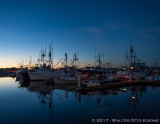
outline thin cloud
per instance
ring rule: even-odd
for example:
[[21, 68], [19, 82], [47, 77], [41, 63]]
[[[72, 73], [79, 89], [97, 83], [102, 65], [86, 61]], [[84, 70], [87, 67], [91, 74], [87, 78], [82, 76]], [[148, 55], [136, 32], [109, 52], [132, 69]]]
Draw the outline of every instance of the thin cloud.
[[107, 23], [105, 27], [105, 28], [113, 30], [119, 30], [132, 28], [132, 24], [128, 23], [124, 23], [112, 22], [107, 22]]
[[141, 36], [143, 36], [145, 38], [160, 38], [160, 34], [159, 36], [160, 32], [160, 26], [154, 26], [150, 27], [144, 27], [146, 28], [142, 27], [138, 30], [134, 33]]
[[101, 28], [95, 27], [84, 27], [82, 28], [78, 28], [78, 30], [91, 33], [103, 34], [104, 32]]

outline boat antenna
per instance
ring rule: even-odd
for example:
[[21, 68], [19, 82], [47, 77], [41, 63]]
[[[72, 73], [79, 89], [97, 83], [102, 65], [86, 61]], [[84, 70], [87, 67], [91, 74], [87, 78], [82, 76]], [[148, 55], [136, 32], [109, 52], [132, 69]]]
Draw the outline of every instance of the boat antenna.
[[65, 63], [65, 66], [68, 66], [68, 56], [66, 52], [65, 54], [65, 61], [64, 59]]
[[42, 54], [42, 44], [41, 47], [41, 66], [43, 64], [42, 61], [43, 61]]
[[46, 43], [45, 46], [44, 57], [46, 57]]
[[51, 67], [52, 63], [52, 54], [51, 56], [52, 52], [51, 51], [52, 47], [51, 49], [51, 44], [49, 44], [49, 50], [48, 54], [49, 60], [49, 64]]
[[96, 66], [96, 46], [95, 48], [95, 68]]
[[77, 65], [78, 58], [76, 52], [73, 57], [73, 61], [75, 68]]
[[77, 53], [78, 55], [78, 68], [79, 66], [79, 62], [80, 64], [79, 59], [79, 52]]
[[51, 57], [52, 55], [51, 59], [52, 63], [52, 68], [53, 66], [53, 40], [52, 43], [52, 49], [51, 54], [52, 52]]

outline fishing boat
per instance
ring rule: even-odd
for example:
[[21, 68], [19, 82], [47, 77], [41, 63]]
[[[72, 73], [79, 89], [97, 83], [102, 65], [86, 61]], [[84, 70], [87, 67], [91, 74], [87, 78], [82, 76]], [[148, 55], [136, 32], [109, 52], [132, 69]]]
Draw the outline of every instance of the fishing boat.
[[76, 70], [75, 68], [71, 68], [75, 71], [71, 71], [71, 69], [69, 73], [68, 71], [67, 74], [62, 77], [58, 78], [54, 78], [54, 83], [78, 83], [78, 76], [81, 80], [83, 78], [81, 73], [77, 71]]
[[49, 80], [54, 78], [63, 77], [65, 74], [64, 70], [60, 69], [55, 70], [50, 67], [51, 66], [46, 66], [46, 64], [42, 64], [44, 65], [39, 69], [28, 71], [29, 77], [31, 81]]
[[147, 67], [145, 63], [140, 61], [140, 60], [137, 56], [135, 50], [134, 52], [133, 46], [130, 46], [130, 52], [129, 56], [126, 52], [126, 62], [127, 60], [129, 64], [128, 68], [125, 64], [125, 67], [123, 67], [122, 71], [118, 72], [117, 75], [118, 77], [122, 79], [135, 80], [145, 80], [145, 78], [147, 74]]
[[36, 81], [51, 80], [55, 78], [63, 77], [65, 74], [65, 73], [64, 69], [53, 69], [61, 60], [53, 67], [53, 42], [52, 45], [50, 43], [49, 46], [48, 59], [46, 59], [46, 48], [45, 50], [41, 50], [40, 56], [38, 60], [36, 66], [37, 64], [39, 68], [33, 69], [34, 70], [29, 70], [28, 73], [30, 80], [31, 81]]

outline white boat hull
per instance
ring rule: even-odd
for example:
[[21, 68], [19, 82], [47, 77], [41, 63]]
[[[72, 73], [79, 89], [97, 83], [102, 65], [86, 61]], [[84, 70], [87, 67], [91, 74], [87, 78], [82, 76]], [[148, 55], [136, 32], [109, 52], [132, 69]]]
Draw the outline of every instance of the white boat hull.
[[29, 76], [31, 81], [39, 81], [52, 79], [56, 77], [63, 77], [65, 73], [64, 72], [60, 72], [56, 71], [55, 72], [43, 71], [37, 71], [33, 72], [28, 72]]

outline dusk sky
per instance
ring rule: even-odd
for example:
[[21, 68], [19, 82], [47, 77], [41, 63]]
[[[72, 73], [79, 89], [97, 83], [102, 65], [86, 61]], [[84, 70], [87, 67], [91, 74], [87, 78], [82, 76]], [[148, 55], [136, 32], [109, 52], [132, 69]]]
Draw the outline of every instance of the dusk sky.
[[55, 64], [62, 58], [64, 58], [64, 53], [67, 52], [70, 60], [74, 52], [79, 52], [79, 59], [88, 63], [94, 63], [95, 47], [99, 50], [104, 49], [105, 62], [111, 62], [115, 66], [120, 66], [125, 64], [125, 52], [129, 50], [129, 46], [133, 45], [139, 58], [147, 64], [152, 65], [157, 62], [160, 63], [160, 0], [89, 0], [51, 0], [9, 0], [0, 0], [0, 67], [10, 67], [17, 66], [17, 60], [20, 61], [22, 57], [25, 61], [30, 55], [35, 60], [37, 60], [41, 46], [43, 46], [43, 48], [53, 41], [54, 49], [54, 58]]

